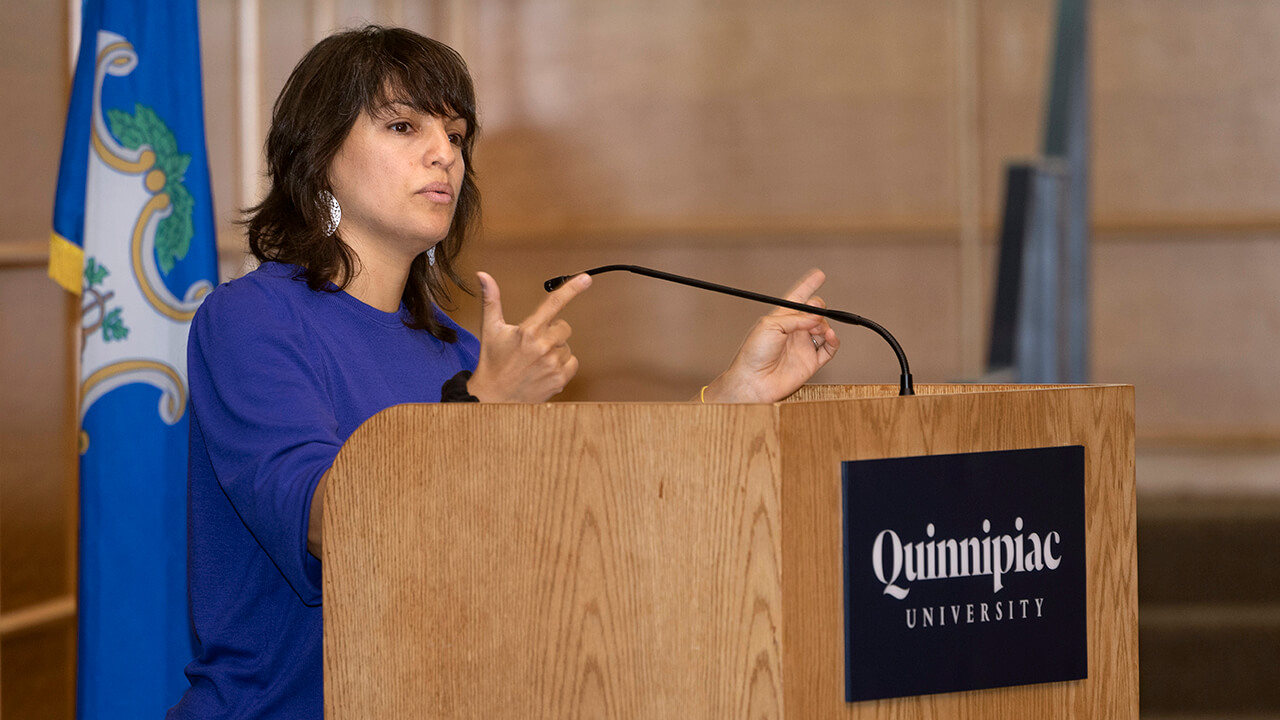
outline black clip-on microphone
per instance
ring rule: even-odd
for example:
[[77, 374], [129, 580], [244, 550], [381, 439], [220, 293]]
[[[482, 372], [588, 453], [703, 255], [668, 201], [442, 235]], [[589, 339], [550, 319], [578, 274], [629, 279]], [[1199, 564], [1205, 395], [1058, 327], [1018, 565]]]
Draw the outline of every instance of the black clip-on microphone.
[[[577, 274], [594, 275], [616, 271], [624, 271], [763, 303], [782, 307], [820, 316], [843, 323], [869, 328], [881, 336], [889, 343], [896, 355], [900, 365], [900, 396], [914, 395], [913, 381], [906, 356], [900, 345], [890, 332], [876, 322], [852, 313], [807, 305], [787, 300], [634, 265], [615, 264], [594, 268]], [[577, 275], [557, 276], [546, 281], [543, 286], [547, 292], [552, 292]]]

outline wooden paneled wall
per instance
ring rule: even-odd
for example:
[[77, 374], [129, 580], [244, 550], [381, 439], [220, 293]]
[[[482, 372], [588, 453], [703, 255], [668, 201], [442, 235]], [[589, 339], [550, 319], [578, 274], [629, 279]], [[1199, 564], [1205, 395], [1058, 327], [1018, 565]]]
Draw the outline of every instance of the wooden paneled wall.
[[[603, 263], [637, 263], [778, 294], [812, 265], [826, 269], [828, 304], [878, 319], [900, 337], [921, 383], [973, 378], [982, 370], [1004, 163], [1039, 152], [1052, 0], [872, 0], [721, 3], [695, 0], [201, 0], [207, 124], [224, 278], [242, 272], [244, 242], [233, 220], [261, 190], [261, 147], [273, 99], [295, 61], [330, 29], [370, 21], [404, 24], [453, 44], [468, 58], [478, 85], [484, 129], [476, 160], [485, 197], [485, 225], [466, 261], [497, 276], [509, 318], [529, 313], [542, 300], [542, 279]], [[1280, 133], [1280, 5], [1267, 0], [1113, 0], [1093, 3], [1093, 368], [1096, 381], [1135, 383], [1139, 442], [1280, 449], [1280, 385], [1272, 381], [1280, 334]], [[0, 62], [7, 103], [0, 125], [8, 139], [0, 185], [0, 454], [0, 614], [34, 610], [56, 619], [2, 635], [0, 712], [30, 717], [26, 688], [67, 687], [74, 637], [65, 602], [74, 588], [74, 458], [61, 451], [71, 422], [72, 303], [41, 277], [67, 92], [69, 2], [0, 1], [5, 23]], [[575, 400], [689, 398], [727, 362], [758, 307], [634, 276], [604, 276], [566, 311], [583, 369], [563, 397]], [[847, 327], [841, 354], [817, 379], [839, 383], [893, 381], [893, 356], [874, 334]], [[45, 695], [39, 717], [63, 717], [71, 699]], [[478, 305], [466, 298], [456, 315], [477, 328]]]
[[[543, 278], [611, 261], [644, 264], [769, 292], [781, 292], [809, 266], [828, 270], [827, 301], [880, 320], [898, 334], [922, 380], [975, 378], [983, 366], [1004, 163], [1039, 152], [1053, 4], [1050, 0], [932, 0], [768, 3], [540, 1], [491, 0], [471, 3], [224, 2], [204, 3], [207, 101], [226, 273], [239, 272], [243, 242], [230, 220], [257, 193], [256, 154], [274, 96], [295, 60], [327, 29], [370, 20], [403, 23], [445, 39], [465, 53], [478, 85], [484, 131], [476, 158], [485, 197], [485, 228], [468, 261], [497, 275], [510, 314], [528, 313], [540, 302]], [[1280, 344], [1276, 243], [1280, 228], [1280, 71], [1271, 32], [1280, 26], [1280, 7], [1266, 1], [1179, 3], [1168, 0], [1122, 0], [1093, 4], [1094, 379], [1137, 384], [1141, 437], [1166, 440], [1280, 437], [1280, 392], [1266, 359]], [[611, 275], [567, 311], [583, 366], [567, 400], [686, 398], [718, 371], [732, 353], [758, 308], [633, 277]], [[841, 356], [818, 379], [833, 382], [879, 381], [893, 374], [892, 357], [874, 336], [850, 327]], [[245, 97], [243, 32], [248, 11], [258, 30], [255, 113]], [[458, 317], [475, 328], [479, 307], [467, 298]]]
[[0, 642], [0, 715], [9, 718], [73, 718], [75, 646], [75, 479], [74, 408], [71, 391], [74, 356], [71, 348], [73, 313], [71, 299], [46, 277], [45, 262], [69, 80], [67, 3], [0, 1], [5, 30], [0, 45], [0, 85], [4, 90], [4, 112], [0, 114], [0, 131], [6, 139], [0, 182]]

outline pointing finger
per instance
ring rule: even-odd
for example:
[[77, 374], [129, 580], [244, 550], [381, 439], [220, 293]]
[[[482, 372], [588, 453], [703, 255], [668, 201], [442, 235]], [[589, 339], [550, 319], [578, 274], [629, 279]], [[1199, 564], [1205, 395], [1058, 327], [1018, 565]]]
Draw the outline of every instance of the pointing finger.
[[802, 303], [807, 302], [822, 285], [825, 280], [825, 273], [818, 269], [814, 269], [805, 275], [788, 293], [785, 297], [789, 301]]
[[546, 325], [552, 322], [556, 317], [569, 303], [573, 299], [592, 284], [592, 277], [584, 273], [574, 277], [550, 295], [527, 320], [528, 325]]

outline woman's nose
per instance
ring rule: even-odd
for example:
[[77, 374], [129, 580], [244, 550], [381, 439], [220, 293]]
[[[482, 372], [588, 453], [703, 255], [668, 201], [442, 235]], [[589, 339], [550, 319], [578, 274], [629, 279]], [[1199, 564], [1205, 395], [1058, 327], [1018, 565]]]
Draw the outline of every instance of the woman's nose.
[[447, 170], [455, 163], [460, 155], [460, 148], [451, 141], [448, 130], [444, 127], [443, 123], [433, 123], [427, 135], [428, 140], [423, 161], [430, 166], [440, 166]]

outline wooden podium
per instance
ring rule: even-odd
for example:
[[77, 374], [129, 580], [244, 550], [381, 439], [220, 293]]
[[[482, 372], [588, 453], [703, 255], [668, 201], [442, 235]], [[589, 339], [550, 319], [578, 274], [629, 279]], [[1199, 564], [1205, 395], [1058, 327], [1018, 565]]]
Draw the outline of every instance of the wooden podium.
[[[890, 718], [1138, 718], [1138, 661], [1133, 389], [1129, 386], [1016, 386], [924, 385], [915, 397], [897, 397], [893, 386], [806, 386], [786, 403], [747, 405], [664, 403], [397, 406], [373, 417], [351, 437], [333, 466], [324, 507], [324, 641], [326, 718], [627, 719]], [[841, 461], [1083, 444], [1085, 449], [1088, 680], [845, 704], [844, 699]]]

